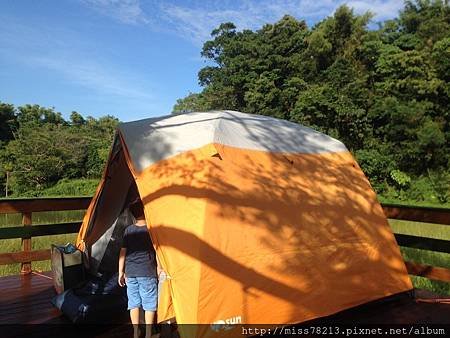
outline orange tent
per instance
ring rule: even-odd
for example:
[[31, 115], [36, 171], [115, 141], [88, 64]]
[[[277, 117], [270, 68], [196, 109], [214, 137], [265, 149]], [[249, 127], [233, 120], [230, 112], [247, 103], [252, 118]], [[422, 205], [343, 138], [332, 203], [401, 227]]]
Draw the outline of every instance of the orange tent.
[[89, 255], [92, 271], [117, 269], [117, 250], [123, 228], [129, 220], [124, 209], [128, 201], [138, 194], [143, 201], [150, 234], [156, 248], [158, 258], [170, 277], [162, 291], [158, 312], [158, 321], [175, 316], [178, 323], [267, 323], [296, 323], [332, 314], [360, 304], [412, 289], [411, 283], [394, 237], [375, 194], [366, 178], [350, 153], [341, 142], [303, 126], [274, 118], [231, 111], [181, 114], [126, 123], [119, 126], [103, 177], [84, 219], [77, 241], [78, 246]]

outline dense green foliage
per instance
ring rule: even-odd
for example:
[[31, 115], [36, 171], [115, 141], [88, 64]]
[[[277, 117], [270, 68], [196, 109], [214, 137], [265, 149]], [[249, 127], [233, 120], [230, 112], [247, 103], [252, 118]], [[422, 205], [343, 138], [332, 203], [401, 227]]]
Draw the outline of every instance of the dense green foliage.
[[256, 31], [237, 31], [233, 23], [224, 23], [212, 32], [212, 40], [205, 42], [201, 54], [212, 64], [200, 70], [198, 78], [204, 89], [177, 101], [173, 112], [194, 110], [229, 109], [277, 117], [306, 125], [342, 140], [354, 154], [376, 190], [391, 199], [444, 202], [450, 202], [450, 107], [450, 7], [448, 2], [426, 0], [407, 1], [398, 18], [381, 23], [378, 29], [369, 29], [371, 14], [357, 15], [346, 6], [339, 7], [334, 14], [310, 28], [304, 22], [287, 15], [274, 24], [268, 24]]
[[[35, 105], [26, 105], [16, 108], [10, 104], [0, 103], [0, 192], [4, 197], [6, 186], [6, 172], [10, 172], [8, 185], [9, 195], [22, 196], [91, 194], [95, 191], [94, 184], [101, 175], [118, 121], [115, 117], [108, 116], [97, 119], [90, 117], [84, 119], [78, 112], [71, 112], [70, 121], [66, 121], [59, 112], [55, 112], [53, 108], [46, 108]], [[75, 179], [88, 178], [95, 180], [83, 182]], [[57, 186], [50, 188], [61, 181]]]
[[42, 190], [32, 190], [22, 193], [20, 197], [38, 197], [42, 196], [49, 197], [56, 197], [79, 196], [93, 196], [96, 190], [99, 183], [99, 178], [89, 178], [72, 179], [64, 178], [59, 180], [56, 184]]
[[[224, 23], [212, 32], [212, 39], [204, 44], [201, 55], [210, 62], [197, 74], [203, 90], [178, 100], [174, 108], [176, 112], [217, 109], [230, 109], [278, 117], [306, 125], [342, 140], [354, 154], [376, 190], [385, 201], [398, 200], [433, 203], [450, 203], [450, 7], [448, 2], [432, 0], [405, 1], [405, 6], [397, 18], [380, 23], [377, 29], [369, 29], [371, 14], [357, 15], [346, 6], [339, 7], [333, 15], [310, 27], [304, 22], [287, 15], [274, 24], [267, 24], [257, 31], [246, 30], [237, 31], [233, 23]], [[0, 101], [0, 195], [5, 196], [6, 173], [9, 172], [9, 195], [18, 196], [91, 194], [102, 171], [118, 120], [110, 116], [95, 119], [72, 112], [68, 121], [52, 108], [29, 105], [18, 107]]]

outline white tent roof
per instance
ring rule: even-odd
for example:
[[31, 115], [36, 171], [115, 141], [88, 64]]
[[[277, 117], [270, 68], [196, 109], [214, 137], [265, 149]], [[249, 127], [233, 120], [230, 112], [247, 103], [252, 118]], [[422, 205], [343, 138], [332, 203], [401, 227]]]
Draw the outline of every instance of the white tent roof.
[[197, 112], [153, 118], [120, 124], [119, 129], [127, 146], [131, 159], [136, 170], [141, 171], [155, 162], [208, 144], [215, 143], [245, 149], [287, 153], [309, 153], [314, 154], [347, 151], [345, 145], [339, 141], [302, 125], [266, 116], [247, 114], [234, 111], [212, 111], [210, 112]]

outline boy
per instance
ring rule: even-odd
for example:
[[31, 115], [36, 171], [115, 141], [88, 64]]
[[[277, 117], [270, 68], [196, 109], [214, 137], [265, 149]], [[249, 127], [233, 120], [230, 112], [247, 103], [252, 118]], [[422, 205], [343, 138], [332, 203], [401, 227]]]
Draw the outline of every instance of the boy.
[[139, 312], [141, 305], [145, 312], [146, 334], [146, 338], [151, 338], [151, 329], [157, 307], [157, 270], [156, 255], [149, 234], [146, 223], [142, 201], [138, 199], [129, 206], [130, 211], [136, 219], [135, 224], [130, 225], [125, 229], [122, 246], [119, 258], [119, 271], [118, 282], [121, 287], [127, 285], [128, 307], [132, 324], [134, 329], [134, 337], [138, 337]]

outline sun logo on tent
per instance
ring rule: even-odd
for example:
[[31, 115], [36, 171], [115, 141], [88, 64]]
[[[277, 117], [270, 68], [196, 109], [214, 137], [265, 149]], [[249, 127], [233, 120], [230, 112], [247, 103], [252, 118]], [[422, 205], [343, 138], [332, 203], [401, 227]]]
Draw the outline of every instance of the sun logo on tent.
[[211, 325], [211, 329], [216, 332], [220, 331], [224, 331], [232, 329], [234, 324], [238, 324], [242, 323], [242, 319], [241, 316], [234, 316], [236, 317], [232, 317], [222, 320], [218, 320], [214, 322]]

